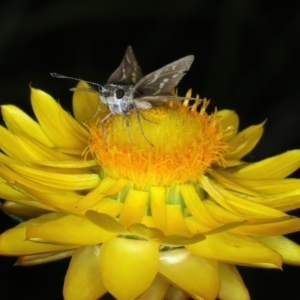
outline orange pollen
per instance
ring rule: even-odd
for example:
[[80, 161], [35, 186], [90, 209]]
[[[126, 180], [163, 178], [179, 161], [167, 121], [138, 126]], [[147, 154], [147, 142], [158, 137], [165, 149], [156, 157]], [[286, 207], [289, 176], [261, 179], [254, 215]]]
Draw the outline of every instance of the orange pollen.
[[192, 182], [197, 182], [213, 163], [221, 165], [224, 163], [224, 156], [227, 152], [228, 146], [223, 140], [225, 133], [216, 112], [210, 115], [206, 114], [207, 100], [197, 100], [195, 104], [189, 106], [189, 100], [182, 103], [174, 103], [164, 106], [154, 107], [149, 110], [139, 111], [139, 117], [134, 111], [127, 115], [113, 115], [104, 122], [104, 126], [101, 126], [101, 120], [97, 120], [89, 126], [90, 134], [90, 140], [89, 149], [102, 168], [106, 175], [116, 179], [124, 178], [134, 183], [137, 187], [154, 186], [167, 186]]

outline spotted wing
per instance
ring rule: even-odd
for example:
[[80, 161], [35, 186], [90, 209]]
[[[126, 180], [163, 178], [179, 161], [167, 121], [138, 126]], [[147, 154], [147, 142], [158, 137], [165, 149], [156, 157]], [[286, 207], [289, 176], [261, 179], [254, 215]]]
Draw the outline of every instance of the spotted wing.
[[189, 69], [194, 59], [194, 55], [190, 55], [180, 59], [157, 70], [147, 75], [137, 82], [134, 88], [136, 92], [136, 98], [145, 98], [146, 101], [158, 101], [156, 96], [163, 95], [171, 95], [171, 91], [175, 88]]
[[119, 67], [112, 73], [107, 82], [108, 83], [112, 84], [121, 83], [127, 85], [131, 85], [135, 84], [143, 77], [141, 69], [139, 66], [135, 57], [131, 46], [128, 46], [125, 53], [124, 57]]

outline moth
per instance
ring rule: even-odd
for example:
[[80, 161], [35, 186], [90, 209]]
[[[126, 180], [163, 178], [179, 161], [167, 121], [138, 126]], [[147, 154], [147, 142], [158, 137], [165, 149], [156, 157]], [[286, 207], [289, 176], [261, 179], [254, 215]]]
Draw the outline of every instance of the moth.
[[[140, 123], [140, 110], [147, 110], [151, 109], [153, 105], [158, 105], [163, 102], [175, 100], [182, 100], [186, 97], [179, 97], [172, 95], [171, 91], [175, 88], [189, 69], [194, 59], [193, 55], [186, 56], [167, 65], [145, 76], [142, 75], [142, 71], [136, 59], [131, 46], [128, 46], [125, 53], [124, 57], [119, 66], [110, 76], [106, 84], [102, 86], [93, 82], [85, 81], [96, 86], [96, 90], [92, 88], [74, 88], [70, 90], [78, 90], [92, 92], [99, 94], [99, 100], [108, 106], [110, 112], [100, 121], [104, 130], [104, 122], [114, 114], [122, 115], [126, 117], [127, 126], [129, 129], [129, 123], [127, 115], [133, 111], [136, 112], [142, 133], [147, 141], [151, 144], [146, 137]], [[58, 78], [63, 78], [81, 80], [77, 78], [74, 78], [51, 72], [51, 76]], [[97, 109], [96, 115], [100, 108]]]

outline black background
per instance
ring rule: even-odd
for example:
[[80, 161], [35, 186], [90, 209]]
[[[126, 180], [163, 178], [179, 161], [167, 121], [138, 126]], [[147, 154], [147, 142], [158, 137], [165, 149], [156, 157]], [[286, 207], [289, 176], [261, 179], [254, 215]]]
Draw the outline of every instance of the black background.
[[[98, 0], [73, 1], [69, 0], [55, 1], [6, 0], [0, 6], [0, 104], [12, 103], [31, 113], [29, 98], [29, 84], [48, 92], [61, 102], [66, 109], [71, 109], [71, 93], [68, 89], [75, 86], [76, 82], [51, 78], [49, 72], [56, 72], [104, 84], [109, 75], [119, 65], [127, 45], [132, 45], [137, 59], [145, 74], [155, 70], [188, 54], [195, 54], [195, 63], [180, 84], [179, 92], [182, 96], [188, 88], [192, 87], [194, 92], [211, 99], [211, 109], [234, 109], [241, 117], [241, 128], [267, 120], [264, 136], [259, 144], [247, 159], [254, 161], [292, 149], [300, 147], [300, 74], [299, 70], [300, 26], [300, 5], [298, 1], [283, 1], [279, 2], [254, 0], [202, 1], [191, 0], [179, 1], [155, 0], [150, 1]], [[64, 275], [68, 265], [68, 260], [30, 268], [12, 267], [15, 259], [0, 257], [0, 299], [62, 299], [61, 293]], [[284, 271], [240, 268], [243, 277], [253, 299], [294, 299], [299, 297], [300, 268], [284, 265]], [[1, 213], [0, 218], [1, 231], [13, 226], [13, 221]], [[290, 237], [299, 242], [300, 234], [295, 234]]]

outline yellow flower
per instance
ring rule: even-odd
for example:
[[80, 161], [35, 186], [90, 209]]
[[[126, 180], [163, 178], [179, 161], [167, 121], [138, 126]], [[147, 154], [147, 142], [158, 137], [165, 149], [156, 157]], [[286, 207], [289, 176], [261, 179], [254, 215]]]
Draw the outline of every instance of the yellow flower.
[[17, 265], [34, 265], [72, 256], [64, 282], [64, 299], [95, 300], [108, 292], [118, 299], [164, 299], [167, 295], [173, 299], [186, 295], [195, 299], [249, 299], [249, 294], [235, 265], [280, 269], [283, 263], [300, 265], [300, 247], [282, 235], [300, 230], [300, 220], [285, 213], [300, 207], [300, 180], [284, 178], [300, 167], [300, 150], [295, 150], [254, 163], [245, 163], [241, 159], [255, 147], [263, 133], [263, 123], [238, 132], [238, 117], [235, 112], [227, 110], [207, 114], [207, 100], [197, 100], [192, 104], [187, 100], [182, 103], [173, 102], [148, 110], [126, 116], [114, 115], [101, 123], [107, 112], [103, 106], [97, 116], [93, 116], [98, 106], [98, 95], [75, 91], [73, 102], [75, 118], [62, 109], [60, 105], [44, 92], [32, 88], [31, 99], [37, 122], [13, 105], [2, 105], [2, 112], [7, 128], [0, 127], [0, 178], [1, 182], [0, 197], [6, 200], [2, 208], [6, 212], [23, 217], [26, 221], [0, 235], [0, 255], [18, 256]]

